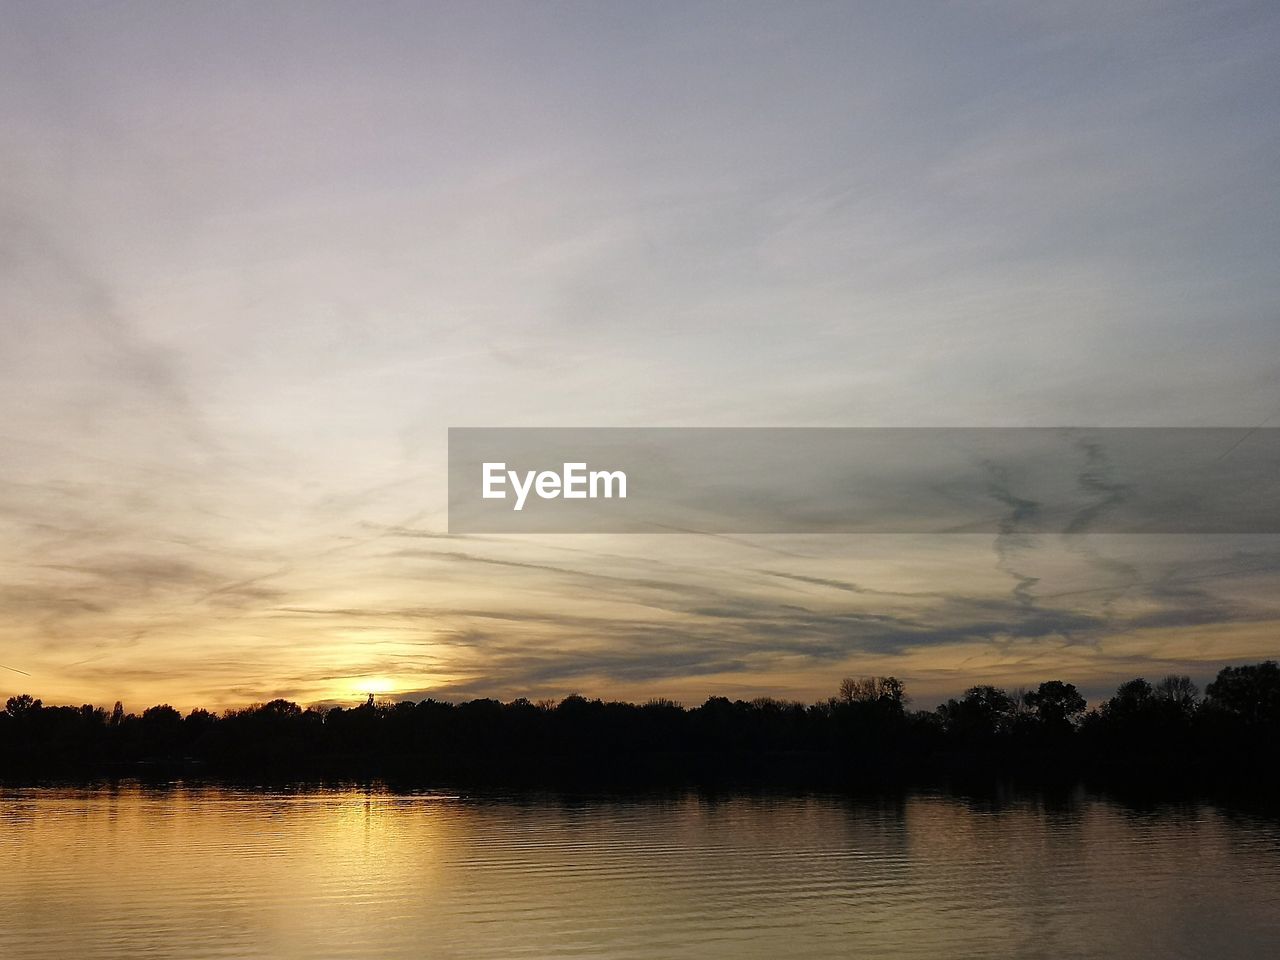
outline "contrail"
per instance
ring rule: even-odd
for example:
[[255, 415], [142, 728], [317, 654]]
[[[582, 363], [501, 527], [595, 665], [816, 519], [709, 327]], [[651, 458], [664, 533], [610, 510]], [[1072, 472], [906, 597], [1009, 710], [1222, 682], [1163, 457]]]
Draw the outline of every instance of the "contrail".
[[1279, 414], [1274, 413], [1262, 421], [1248, 430], [1240, 437], [1223, 453], [1213, 462], [1220, 462], [1226, 458], [1255, 433], [1264, 427]]
[[0, 664], [0, 668], [1, 668], [29, 677], [33, 675], [23, 670], [9, 666], [4, 664]]

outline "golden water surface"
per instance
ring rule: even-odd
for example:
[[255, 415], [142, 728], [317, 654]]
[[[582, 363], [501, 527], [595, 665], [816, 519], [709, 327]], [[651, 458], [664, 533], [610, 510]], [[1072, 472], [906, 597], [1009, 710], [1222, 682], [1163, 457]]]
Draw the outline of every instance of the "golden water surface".
[[1137, 810], [1081, 793], [1051, 802], [1032, 796], [997, 803], [940, 795], [864, 801], [825, 796], [708, 798], [692, 795], [643, 800], [479, 797], [353, 789], [273, 792], [216, 787], [23, 788], [0, 791], [0, 959], [75, 958], [491, 958], [1088, 957], [1280, 957], [1280, 822], [1199, 805]]

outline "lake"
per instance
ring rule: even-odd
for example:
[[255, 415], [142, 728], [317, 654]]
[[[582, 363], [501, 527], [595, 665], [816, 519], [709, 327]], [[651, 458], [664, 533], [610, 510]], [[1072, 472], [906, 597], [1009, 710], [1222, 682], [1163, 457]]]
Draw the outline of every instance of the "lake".
[[271, 791], [188, 786], [112, 788], [10, 788], [0, 791], [0, 957], [10, 960], [73, 958], [536, 958], [1037, 957], [1280, 957], [1280, 820], [1193, 803], [1137, 810], [1082, 791], [1052, 800], [1032, 794], [996, 800], [923, 793], [883, 800], [821, 796], [673, 796], [636, 800], [398, 794], [379, 788]]

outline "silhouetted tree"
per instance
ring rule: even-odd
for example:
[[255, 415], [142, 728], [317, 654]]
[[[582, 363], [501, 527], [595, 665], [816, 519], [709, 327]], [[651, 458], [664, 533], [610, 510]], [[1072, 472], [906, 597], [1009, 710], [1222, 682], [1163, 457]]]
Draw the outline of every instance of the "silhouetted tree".
[[1153, 686], [1141, 677], [1123, 683], [1103, 705], [1083, 715], [1085, 702], [1074, 684], [1054, 679], [1013, 696], [996, 686], [979, 685], [929, 711], [907, 711], [905, 686], [893, 677], [845, 678], [837, 695], [808, 706], [765, 696], [746, 701], [714, 696], [690, 710], [669, 699], [636, 705], [570, 695], [557, 702], [479, 699], [457, 704], [431, 699], [315, 709], [282, 698], [217, 715], [197, 708], [184, 717], [166, 703], [129, 715], [118, 702], [110, 714], [94, 705], [47, 706], [27, 693], [9, 698], [0, 714], [0, 777], [33, 772], [119, 773], [200, 762], [212, 773], [302, 776], [527, 779], [571, 777], [586, 784], [616, 776], [638, 783], [668, 777], [857, 783], [980, 771], [1038, 777], [1098, 774], [1176, 784], [1247, 784], [1249, 789], [1280, 788], [1280, 667], [1270, 662], [1222, 669], [1202, 704], [1191, 678], [1168, 675]]
[[1073, 684], [1055, 680], [1041, 683], [1037, 690], [1024, 693], [1023, 700], [1026, 706], [1031, 709], [1039, 722], [1047, 730], [1058, 733], [1068, 731], [1086, 708], [1086, 702]]
[[149, 707], [143, 712], [142, 719], [145, 724], [156, 726], [173, 726], [180, 722], [182, 718], [178, 710], [167, 704]]
[[1115, 694], [1108, 700], [1103, 709], [1104, 715], [1111, 719], [1123, 721], [1144, 716], [1154, 699], [1153, 687], [1144, 678], [1136, 678], [1120, 685]]
[[27, 694], [23, 694], [6, 699], [6, 713], [16, 719], [21, 719], [42, 708], [42, 702]]
[[966, 739], [989, 739], [1008, 730], [1016, 710], [1014, 701], [1004, 690], [990, 685], [981, 685], [970, 688], [959, 700], [950, 699], [936, 709], [947, 734]]
[[1206, 689], [1208, 703], [1214, 709], [1232, 716], [1246, 723], [1255, 725], [1280, 723], [1280, 668], [1275, 661], [1268, 660], [1258, 664], [1223, 668]]
[[870, 676], [861, 678], [845, 677], [840, 683], [838, 697], [840, 701], [847, 704], [858, 703], [881, 703], [900, 708], [905, 704], [905, 688], [901, 681], [894, 677]]
[[1171, 706], [1176, 714], [1188, 717], [1193, 714], [1198, 705], [1199, 689], [1189, 676], [1181, 675], [1167, 675], [1152, 688], [1155, 698]]

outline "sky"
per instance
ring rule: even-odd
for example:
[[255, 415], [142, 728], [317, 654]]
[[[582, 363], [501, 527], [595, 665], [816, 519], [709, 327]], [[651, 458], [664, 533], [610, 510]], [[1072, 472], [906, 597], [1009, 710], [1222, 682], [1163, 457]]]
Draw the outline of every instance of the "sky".
[[0, 696], [28, 691], [49, 701], [224, 708], [282, 696], [307, 704], [379, 697], [671, 697], [693, 705], [709, 695], [826, 698], [846, 674], [894, 673], [922, 708], [980, 681], [1014, 687], [1065, 678], [1096, 700], [1125, 678], [1187, 672], [1203, 684], [1224, 664], [1276, 656], [1280, 543], [1272, 536], [449, 536], [446, 521], [446, 429], [468, 426], [1280, 426], [1280, 163], [1280, 10], [1272, 3], [236, 3], [1, 3], [0, 89]]

